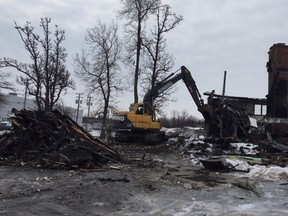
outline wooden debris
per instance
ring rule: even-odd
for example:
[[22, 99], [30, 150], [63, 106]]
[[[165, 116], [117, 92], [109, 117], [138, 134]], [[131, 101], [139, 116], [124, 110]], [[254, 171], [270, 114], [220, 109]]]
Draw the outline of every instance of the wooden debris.
[[37, 166], [53, 168], [92, 168], [90, 169], [100, 168], [109, 161], [117, 161], [120, 159], [120, 155], [114, 150], [99, 139], [93, 137], [68, 116], [62, 115], [57, 109], [51, 112], [24, 110], [19, 110], [13, 109], [12, 111], [15, 116], [12, 121], [13, 128], [11, 132], [0, 137], [0, 164], [3, 162], [12, 164], [16, 161], [19, 160], [29, 164], [32, 166]]
[[273, 139], [273, 138], [269, 132], [267, 132], [267, 139], [265, 140], [260, 141], [260, 142], [262, 145], [262, 147], [268, 150], [273, 151], [271, 150], [282, 152], [288, 152], [288, 145], [287, 145], [280, 143]]
[[200, 160], [200, 161], [202, 164], [206, 169], [214, 171], [223, 170], [226, 168], [226, 164], [224, 160], [222, 158], [218, 157], [217, 158], [201, 159]]

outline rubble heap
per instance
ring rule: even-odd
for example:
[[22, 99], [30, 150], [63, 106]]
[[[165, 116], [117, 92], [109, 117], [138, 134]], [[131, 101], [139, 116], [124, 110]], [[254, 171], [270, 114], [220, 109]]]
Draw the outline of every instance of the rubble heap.
[[116, 161], [120, 159], [120, 155], [114, 150], [99, 139], [93, 137], [68, 116], [62, 115], [57, 109], [51, 112], [24, 110], [19, 110], [13, 109], [12, 111], [15, 116], [12, 120], [13, 128], [11, 132], [5, 134], [0, 137], [0, 164], [10, 164], [26, 163], [34, 167], [37, 166], [52, 168], [87, 168], [91, 169], [100, 168], [109, 161]]

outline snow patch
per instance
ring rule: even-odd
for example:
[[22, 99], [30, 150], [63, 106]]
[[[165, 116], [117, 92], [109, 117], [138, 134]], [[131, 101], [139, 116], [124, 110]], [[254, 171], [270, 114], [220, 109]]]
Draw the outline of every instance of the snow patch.
[[254, 165], [252, 169], [251, 169], [249, 173], [247, 173], [248, 177], [253, 178], [260, 178], [258, 177], [268, 180], [288, 180], [288, 167], [271, 166], [265, 167], [267, 166], [258, 165]]
[[89, 132], [93, 137], [99, 137], [101, 132], [100, 130], [93, 130]]
[[254, 178], [258, 178], [266, 180], [276, 181], [280, 180], [284, 181], [288, 181], [288, 167], [282, 167], [271, 165], [272, 166], [256, 165], [250, 165], [246, 162], [245, 161], [237, 160], [226, 159], [226, 161], [236, 167], [235, 168], [235, 169], [245, 171], [249, 171], [249, 172], [241, 174], [236, 173], [238, 174], [236, 175], [240, 175], [243, 177]]

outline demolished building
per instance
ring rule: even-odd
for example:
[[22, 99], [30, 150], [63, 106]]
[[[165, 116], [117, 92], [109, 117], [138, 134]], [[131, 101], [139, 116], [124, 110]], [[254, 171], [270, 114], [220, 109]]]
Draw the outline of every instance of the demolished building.
[[205, 119], [205, 125], [206, 137], [202, 143], [193, 141], [188, 143], [187, 152], [192, 152], [200, 157], [200, 161], [205, 168], [211, 171], [228, 169], [230, 171], [236, 168], [227, 163], [226, 159], [239, 160], [245, 161], [252, 164], [272, 164], [283, 167], [286, 167], [288, 163], [288, 46], [282, 43], [278, 43], [273, 45], [268, 52], [269, 56], [267, 64], [268, 78], [268, 93], [265, 98], [255, 98], [228, 96], [224, 94], [225, 81], [222, 95], [217, 95], [214, 91], [204, 93], [208, 98], [207, 103], [198, 109], [203, 115]]
[[243, 138], [249, 136], [253, 129], [257, 128], [257, 121], [262, 120], [266, 113], [266, 108], [267, 100], [264, 98], [256, 98], [240, 97], [219, 95], [212, 93], [207, 92], [203, 94], [209, 96], [207, 105], [210, 110], [210, 119], [206, 119], [206, 133], [208, 137], [218, 137]]
[[270, 47], [268, 54], [267, 70], [268, 72], [268, 93], [265, 98], [259, 98], [237, 97], [224, 95], [218, 95], [213, 92], [204, 93], [204, 95], [208, 96], [208, 101], [205, 107], [205, 115], [203, 115], [205, 119], [206, 135], [209, 137], [236, 137], [240, 138], [247, 137], [251, 132], [251, 126], [253, 127], [252, 119], [255, 119], [262, 128], [258, 133], [269, 134], [271, 139], [279, 140], [281, 136], [281, 143], [288, 143], [288, 129], [287, 125], [288, 121], [288, 46], [283, 43], [277, 43]]

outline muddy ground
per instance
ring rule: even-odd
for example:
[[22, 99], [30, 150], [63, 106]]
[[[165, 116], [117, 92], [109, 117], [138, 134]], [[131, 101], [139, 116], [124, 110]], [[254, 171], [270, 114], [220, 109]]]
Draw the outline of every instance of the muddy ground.
[[201, 216], [220, 215], [278, 215], [288, 215], [288, 185], [284, 182], [274, 182], [255, 179], [240, 178], [231, 173], [209, 172], [201, 167], [193, 165], [188, 156], [176, 145], [142, 146], [134, 144], [119, 144], [112, 147], [120, 152], [124, 159], [122, 163], [111, 163], [107, 165], [111, 168], [100, 171], [74, 170], [52, 170], [40, 168], [1, 166], [0, 171], [1, 176], [0, 183], [0, 215], [23, 216], [80, 215], [134, 215], [197, 215]]

